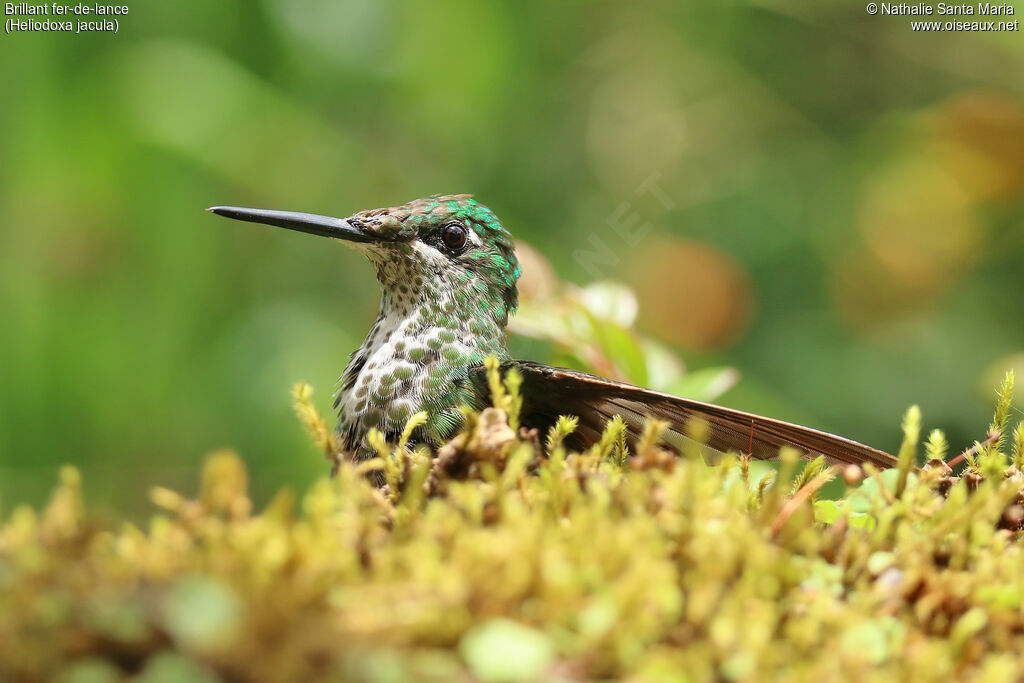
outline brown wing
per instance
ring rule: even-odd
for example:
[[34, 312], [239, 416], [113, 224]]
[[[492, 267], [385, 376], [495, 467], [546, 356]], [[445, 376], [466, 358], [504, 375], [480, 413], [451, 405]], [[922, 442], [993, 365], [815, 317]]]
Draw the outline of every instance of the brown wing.
[[777, 459], [780, 447], [789, 446], [800, 450], [805, 457], [825, 456], [830, 463], [859, 464], [869, 462], [880, 468], [894, 467], [897, 461], [892, 455], [845, 438], [810, 428], [698, 401], [673, 396], [571, 370], [523, 361], [510, 361], [504, 368], [517, 367], [523, 376], [523, 425], [538, 428], [544, 435], [561, 414], [579, 416], [579, 425], [569, 445], [575, 448], [586, 448], [598, 439], [608, 420], [617, 415], [621, 416], [629, 428], [632, 440], [638, 437], [648, 416], [667, 421], [670, 425], [669, 444], [686, 438], [684, 432], [687, 423], [695, 416], [702, 419], [710, 425], [710, 437], [706, 445], [714, 451], [748, 453], [759, 460]]

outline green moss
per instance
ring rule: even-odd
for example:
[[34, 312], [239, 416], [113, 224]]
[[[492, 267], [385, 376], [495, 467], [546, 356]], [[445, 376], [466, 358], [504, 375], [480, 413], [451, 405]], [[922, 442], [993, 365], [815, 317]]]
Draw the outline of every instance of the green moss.
[[[978, 466], [958, 479], [936, 458], [925, 468], [872, 472], [840, 500], [815, 500], [815, 492], [837, 472], [818, 461], [801, 471], [788, 454], [774, 482], [739, 456], [713, 468], [661, 449], [657, 424], [626, 449], [616, 422], [590, 453], [568, 453], [562, 445], [575, 421], [562, 419], [551, 434], [527, 439], [508, 424], [518, 410], [518, 383], [493, 377], [497, 408], [469, 414], [464, 431], [435, 453], [404, 446], [426, 414], [415, 414], [397, 446], [369, 436], [380, 458], [358, 465], [342, 462], [335, 478], [320, 481], [298, 501], [284, 490], [263, 511], [252, 510], [245, 467], [236, 455], [221, 452], [208, 459], [195, 499], [158, 487], [151, 493], [158, 510], [145, 526], [91, 516], [83, 504], [78, 474], [68, 468], [45, 509], [16, 508], [0, 524], [0, 680], [115, 680], [173, 675], [211, 680], [515, 680], [608, 678], [718, 680], [877, 678], [1013, 680], [1024, 643], [1024, 559], [1019, 541], [1023, 476], [999, 448], [1019, 448], [1020, 440], [991, 435], [969, 456]], [[302, 419], [333, 462], [336, 446], [310, 404], [308, 386], [295, 390]], [[920, 416], [912, 410], [905, 421], [904, 464], [916, 453]], [[945, 453], [944, 440], [934, 435], [927, 455]], [[378, 490], [366, 478], [378, 470], [388, 486]], [[842, 473], [852, 484], [864, 474], [854, 467]], [[1012, 435], [1004, 413], [993, 424]]]

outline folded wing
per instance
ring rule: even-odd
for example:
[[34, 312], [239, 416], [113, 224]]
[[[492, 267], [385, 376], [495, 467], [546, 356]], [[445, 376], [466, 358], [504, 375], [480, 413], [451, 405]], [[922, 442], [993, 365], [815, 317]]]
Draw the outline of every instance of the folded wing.
[[[721, 453], [732, 451], [764, 460], [777, 459], [780, 447], [788, 446], [798, 450], [806, 457], [824, 455], [831, 464], [860, 464], [869, 462], [880, 468], [893, 467], [897, 461], [892, 455], [845, 438], [802, 426], [698, 401], [673, 396], [567, 369], [551, 367], [526, 361], [508, 361], [502, 371], [515, 366], [523, 376], [523, 408], [521, 423], [526, 426], [539, 428], [544, 435], [561, 414], [579, 417], [579, 426], [566, 445], [580, 449], [588, 447], [599, 438], [607, 422], [616, 415], [621, 416], [629, 429], [631, 440], [638, 437], [648, 416], [663, 420], [671, 424], [665, 441], [677, 447], [686, 439], [686, 426], [694, 417], [705, 421], [710, 428], [710, 435], [705, 447]], [[484, 388], [483, 369], [478, 369], [477, 379]]]

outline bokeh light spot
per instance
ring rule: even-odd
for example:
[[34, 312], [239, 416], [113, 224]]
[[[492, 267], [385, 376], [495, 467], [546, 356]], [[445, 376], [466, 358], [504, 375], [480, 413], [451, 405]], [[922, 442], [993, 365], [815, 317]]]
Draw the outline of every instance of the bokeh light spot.
[[641, 324], [659, 336], [683, 347], [701, 349], [721, 348], [734, 340], [744, 329], [749, 319], [752, 305], [751, 289], [748, 278], [742, 267], [726, 254], [711, 246], [683, 239], [657, 239], [644, 244], [632, 258], [630, 281], [638, 294]]

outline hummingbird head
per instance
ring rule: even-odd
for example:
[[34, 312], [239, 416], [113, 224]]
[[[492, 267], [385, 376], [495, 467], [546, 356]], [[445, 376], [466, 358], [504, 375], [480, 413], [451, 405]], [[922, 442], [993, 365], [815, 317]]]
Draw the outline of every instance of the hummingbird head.
[[518, 302], [516, 285], [521, 270], [514, 253], [513, 241], [494, 213], [471, 196], [464, 195], [437, 195], [412, 201], [400, 206], [362, 211], [343, 219], [296, 212], [230, 207], [210, 207], [211, 212], [235, 219], [272, 225], [333, 238], [356, 248], [373, 263], [384, 291], [384, 306], [396, 307], [400, 316], [424, 307], [441, 315], [469, 316], [483, 318], [498, 325], [503, 332], [510, 313], [514, 311]]

